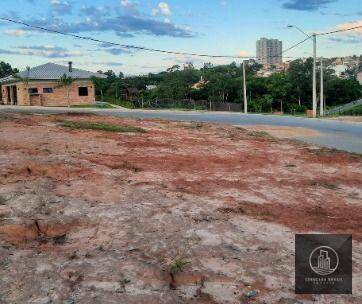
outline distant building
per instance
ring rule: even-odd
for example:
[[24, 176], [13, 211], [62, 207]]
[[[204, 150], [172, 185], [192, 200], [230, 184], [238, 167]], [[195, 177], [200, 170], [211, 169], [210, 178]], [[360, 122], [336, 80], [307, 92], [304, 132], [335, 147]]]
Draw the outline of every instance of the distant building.
[[146, 85], [146, 90], [149, 91], [153, 90], [157, 88], [157, 85]]
[[357, 74], [357, 79], [362, 86], [362, 67], [359, 72]]
[[200, 81], [196, 83], [193, 85], [192, 86], [193, 89], [198, 90], [202, 88], [202, 87], [208, 83], [208, 82], [202, 75]]
[[332, 69], [334, 69], [335, 73], [336, 76], [340, 78], [344, 78], [345, 76], [346, 71], [348, 70], [348, 66], [343, 64], [338, 64], [340, 65], [336, 65], [332, 66]]
[[282, 64], [283, 60], [282, 55], [282, 41], [275, 39], [260, 38], [256, 43], [256, 51], [258, 62], [258, 63], [263, 64], [271, 64], [269, 65], [278, 64]]

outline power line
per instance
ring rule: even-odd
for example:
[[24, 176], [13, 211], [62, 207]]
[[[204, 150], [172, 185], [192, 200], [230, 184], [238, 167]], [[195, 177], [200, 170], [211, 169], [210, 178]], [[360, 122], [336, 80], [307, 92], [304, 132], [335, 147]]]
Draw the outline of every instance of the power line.
[[283, 51], [282, 53], [288, 52], [289, 51], [300, 45], [308, 40], [312, 38], [313, 37], [307, 37], [307, 38], [297, 43]]
[[1, 17], [0, 20], [6, 21], [20, 25], [52, 33], [54, 33], [79, 39], [92, 41], [94, 42], [117, 46], [128, 49], [134, 49], [162, 53], [177, 55], [192, 56], [204, 57], [215, 58], [256, 58], [254, 57], [247, 56], [219, 55], [212, 55], [206, 54], [190, 53], [178, 51], [171, 51], [159, 49], [149, 48], [140, 46], [123, 44], [107, 41], [90, 37], [83, 36], [64, 32], [39, 26], [32, 25], [21, 21]]
[[357, 26], [346, 29], [342, 29], [328, 32], [316, 34], [318, 36], [328, 35], [337, 33], [342, 32], [351, 31], [357, 29], [362, 28], [362, 24], [361, 26]]
[[[63, 32], [58, 30], [46, 28], [46, 27], [32, 25], [22, 21], [7, 18], [3, 17], [0, 17], [0, 21], [1, 20], [9, 22], [31, 28], [65, 36], [69, 36], [74, 38], [91, 41], [104, 44], [116, 46], [128, 49], [133, 49], [154, 52], [169, 54], [175, 55], [192, 56], [214, 58], [220, 58], [243, 59], [257, 59], [257, 57], [251, 56], [215, 55], [195, 53], [191, 53], [179, 51], [171, 51], [151, 48], [133, 45], [123, 44], [103, 40], [90, 37], [83, 36], [75, 34]], [[282, 52], [282, 54], [296, 47], [305, 42], [308, 38], [288, 48]], [[272, 56], [275, 57], [281, 57], [279, 56]]]

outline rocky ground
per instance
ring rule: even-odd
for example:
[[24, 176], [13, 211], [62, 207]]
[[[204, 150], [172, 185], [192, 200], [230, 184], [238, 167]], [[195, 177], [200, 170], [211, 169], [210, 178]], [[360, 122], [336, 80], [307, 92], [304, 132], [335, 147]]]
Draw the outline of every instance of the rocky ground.
[[[0, 303], [270, 303], [362, 303], [362, 156], [315, 147], [291, 140], [273, 138], [261, 131], [249, 131], [241, 128], [208, 124], [126, 119], [77, 114], [69, 115], [28, 115], [0, 113]], [[354, 296], [294, 295], [294, 236], [295, 232], [319, 232], [352, 233], [354, 239], [353, 266], [354, 274]], [[78, 129], [68, 122], [100, 122], [130, 128], [123, 133]]]

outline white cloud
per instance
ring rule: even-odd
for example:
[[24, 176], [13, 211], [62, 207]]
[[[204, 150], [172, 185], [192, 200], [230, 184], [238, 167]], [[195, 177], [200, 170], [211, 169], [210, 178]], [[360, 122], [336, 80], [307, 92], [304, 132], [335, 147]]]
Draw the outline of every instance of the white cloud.
[[6, 35], [11, 36], [17, 37], [29, 35], [29, 32], [25, 31], [26, 30], [16, 29], [9, 29], [4, 31]]
[[346, 23], [341, 24], [337, 26], [337, 29], [344, 30], [351, 28], [358, 27], [357, 29], [349, 31], [343, 32], [341, 33], [348, 34], [362, 34], [362, 20], [360, 20], [358, 21]]
[[120, 1], [122, 6], [128, 9], [134, 9], [136, 6], [136, 4], [131, 2], [130, 0], [122, 0]]
[[21, 55], [26, 55], [43, 57], [50, 58], [62, 58], [74, 56], [80, 56], [83, 54], [79, 51], [70, 51], [62, 47], [60, 47], [52, 45], [43, 45], [41, 46], [21, 46], [17, 48], [17, 53]]
[[54, 10], [57, 14], [62, 15], [70, 14], [72, 9], [72, 8], [71, 4], [67, 1], [63, 0], [50, 0], [50, 2]]
[[165, 2], [160, 2], [157, 6], [156, 8], [152, 9], [152, 14], [153, 16], [162, 15], [164, 18], [165, 16], [165, 22], [170, 22], [171, 10], [169, 4]]

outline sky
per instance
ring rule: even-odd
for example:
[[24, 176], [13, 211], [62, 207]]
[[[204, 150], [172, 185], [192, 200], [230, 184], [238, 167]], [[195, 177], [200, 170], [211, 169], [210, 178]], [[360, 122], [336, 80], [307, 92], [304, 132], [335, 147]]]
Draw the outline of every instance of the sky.
[[[286, 25], [296, 25], [307, 33], [322, 32], [362, 25], [362, 0], [177, 0], [160, 1], [154, 0], [18, 0], [1, 0], [0, 17], [15, 19], [34, 25], [117, 43], [174, 51], [220, 55], [229, 55], [256, 56], [256, 40], [261, 37], [282, 39], [284, 49], [304, 39], [303, 34]], [[227, 64], [233, 61], [241, 63], [242, 59], [212, 59], [190, 56], [155, 53], [113, 46], [108, 44], [92, 42], [30, 29], [22, 26], [0, 21], [0, 61], [7, 61], [14, 67], [23, 69], [50, 62], [65, 64], [69, 61], [73, 61], [74, 67], [95, 71], [112, 69], [117, 73], [122, 72], [126, 75], [136, 75], [162, 71], [176, 64], [181, 66], [187, 62], [192, 62], [197, 67], [209, 62], [215, 64]], [[329, 36], [318, 37], [318, 56], [330, 57], [362, 54], [362, 29]], [[285, 60], [312, 56], [312, 42], [308, 41], [285, 54]]]

